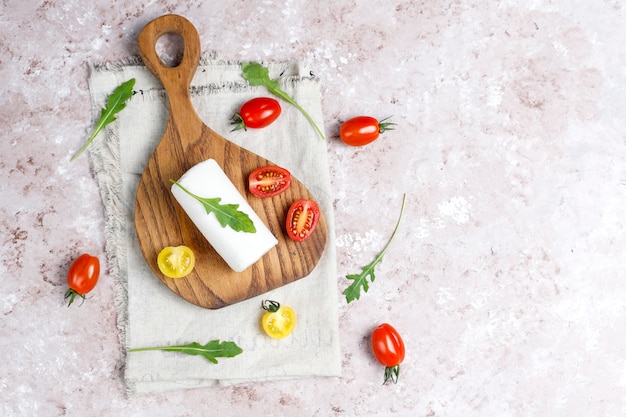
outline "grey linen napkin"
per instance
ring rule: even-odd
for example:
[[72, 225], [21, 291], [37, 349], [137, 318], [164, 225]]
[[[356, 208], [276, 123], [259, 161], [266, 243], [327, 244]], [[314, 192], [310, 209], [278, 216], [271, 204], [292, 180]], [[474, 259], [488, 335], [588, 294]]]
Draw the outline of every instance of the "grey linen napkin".
[[[231, 132], [230, 118], [247, 99], [270, 94], [262, 87], [249, 87], [242, 77], [240, 64], [221, 61], [212, 55], [202, 59], [192, 84], [192, 101], [202, 121], [227, 139], [288, 169], [313, 193], [326, 216], [329, 228], [329, 240], [320, 263], [309, 276], [255, 298], [217, 310], [204, 309], [187, 302], [166, 288], [150, 270], [138, 247], [133, 214], [136, 189], [143, 168], [162, 136], [167, 123], [168, 103], [162, 86], [137, 58], [129, 58], [122, 63], [91, 65], [89, 81], [94, 117], [98, 118], [107, 96], [121, 83], [131, 78], [136, 78], [135, 93], [119, 116], [91, 145], [90, 157], [100, 189], [105, 211], [105, 233], [110, 272], [117, 278], [116, 299], [121, 342], [126, 354], [125, 378], [129, 395], [156, 393], [170, 390], [314, 376], [339, 376], [341, 364], [338, 331], [338, 297], [337, 292], [335, 235], [326, 144], [302, 115], [292, 105], [282, 102], [283, 112], [278, 120], [265, 129]], [[272, 79], [281, 74], [281, 86], [304, 107], [319, 125], [323, 126], [319, 83], [305, 63], [268, 63]], [[215, 339], [237, 342], [244, 352], [235, 358], [221, 358], [216, 366], [202, 357], [161, 351], [126, 352], [132, 348], [180, 345], [196, 341], [202, 344]], [[293, 334], [282, 340], [274, 340], [264, 334], [260, 326], [262, 299], [271, 299], [292, 307], [297, 312], [298, 322]]]

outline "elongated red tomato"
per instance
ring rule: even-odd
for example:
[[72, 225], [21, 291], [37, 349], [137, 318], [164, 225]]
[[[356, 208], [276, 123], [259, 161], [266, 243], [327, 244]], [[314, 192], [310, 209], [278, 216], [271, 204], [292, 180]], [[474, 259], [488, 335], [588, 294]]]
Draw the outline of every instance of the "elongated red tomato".
[[289, 237], [295, 241], [301, 242], [307, 239], [313, 232], [319, 222], [320, 212], [318, 204], [314, 200], [299, 199], [292, 204], [288, 211], [286, 222], [286, 230]]
[[394, 327], [384, 322], [373, 330], [371, 340], [372, 350], [379, 363], [385, 366], [384, 384], [391, 380], [396, 383], [398, 379], [400, 370], [400, 363], [405, 359], [405, 348], [404, 343], [400, 335]]
[[267, 127], [277, 119], [281, 113], [281, 107], [278, 101], [272, 98], [266, 97], [260, 97], [256, 98], [253, 98], [242, 105], [238, 113], [235, 114], [232, 119], [232, 124], [238, 125], [233, 130], [252, 128], [255, 129]]
[[292, 178], [290, 172], [281, 167], [275, 166], [265, 166], [256, 169], [249, 175], [248, 182], [249, 190], [254, 196], [265, 198], [276, 196], [286, 190], [291, 184]]
[[86, 294], [92, 290], [97, 284], [100, 272], [100, 263], [98, 258], [87, 254], [82, 254], [73, 262], [68, 271], [67, 282], [69, 288], [65, 294], [65, 299], [70, 298], [68, 306], [72, 304], [76, 297], [78, 296], [84, 299]]
[[381, 133], [389, 130], [393, 130], [395, 123], [387, 122], [388, 118], [379, 121], [375, 118], [370, 116], [359, 116], [348, 120], [341, 125], [340, 130], [340, 139], [346, 144], [352, 146], [362, 146], [370, 143], [377, 139]]

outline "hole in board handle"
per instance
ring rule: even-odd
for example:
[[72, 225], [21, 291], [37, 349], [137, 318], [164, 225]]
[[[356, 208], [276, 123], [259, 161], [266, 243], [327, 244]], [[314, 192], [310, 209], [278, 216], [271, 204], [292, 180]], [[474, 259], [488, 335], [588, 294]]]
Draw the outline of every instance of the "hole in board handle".
[[184, 40], [178, 34], [172, 33], [167, 33], [160, 36], [157, 40], [155, 46], [155, 51], [162, 64], [168, 67], [174, 68], [181, 64], [184, 52]]

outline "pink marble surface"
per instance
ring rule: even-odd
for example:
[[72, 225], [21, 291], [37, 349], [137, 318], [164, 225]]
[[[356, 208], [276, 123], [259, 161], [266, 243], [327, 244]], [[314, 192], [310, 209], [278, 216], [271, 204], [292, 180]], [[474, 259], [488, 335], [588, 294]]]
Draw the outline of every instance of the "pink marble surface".
[[[0, 416], [197, 416], [201, 415], [350, 416], [626, 416], [626, 283], [624, 279], [626, 190], [626, 94], [625, 12], [623, 1], [542, 1], [518, 2], [341, 0], [325, 3], [300, 0], [200, 1], [60, 1], [6, 0], [0, 3], [1, 156], [0, 251]], [[87, 82], [87, 62], [114, 61], [137, 53], [136, 37], [144, 23], [169, 12], [187, 16], [199, 30], [204, 51], [217, 50], [230, 60], [311, 60], [321, 79], [337, 223], [338, 293], [348, 285], [344, 275], [357, 272], [382, 248], [395, 222], [403, 193], [409, 193], [405, 221], [368, 294], [352, 304], [340, 303], [343, 364], [341, 378], [301, 380], [186, 391], [127, 399], [123, 380], [123, 359], [118, 338], [113, 278], [105, 267], [100, 284], [81, 308], [66, 308], [63, 302], [66, 269], [78, 253], [89, 252], [105, 259], [102, 203], [87, 157], [70, 164], [69, 157], [83, 144], [92, 123]], [[383, 321], [392, 323], [404, 336], [408, 353], [398, 385], [381, 386], [382, 371], [367, 348], [370, 328]], [[349, 148], [336, 139], [340, 121], [359, 114], [393, 118], [398, 128], [365, 148]]]

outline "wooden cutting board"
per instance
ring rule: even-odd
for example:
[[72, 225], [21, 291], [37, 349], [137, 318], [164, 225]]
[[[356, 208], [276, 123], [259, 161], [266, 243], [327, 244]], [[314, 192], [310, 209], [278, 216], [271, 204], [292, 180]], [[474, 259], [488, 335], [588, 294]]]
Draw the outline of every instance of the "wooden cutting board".
[[[138, 186], [135, 208], [135, 225], [140, 248], [150, 268], [167, 287], [187, 301], [205, 308], [216, 309], [242, 301], [305, 277], [314, 269], [323, 253], [327, 240], [327, 226], [323, 213], [315, 232], [304, 242], [294, 242], [285, 233], [286, 214], [291, 203], [300, 198], [316, 199], [296, 177], [285, 192], [273, 198], [257, 198], [247, 191], [247, 177], [255, 168], [274, 164], [266, 159], [230, 142], [206, 126], [196, 114], [190, 99], [190, 85], [200, 60], [200, 40], [195, 27], [185, 18], [175, 15], [165, 15], [150, 22], [141, 32], [138, 39], [140, 54], [145, 64], [164, 86], [169, 102], [169, 119], [164, 135], [147, 163]], [[216, 160], [233, 183], [278, 240], [278, 244], [251, 267], [239, 273], [234, 272], [216, 252], [191, 221], [172, 195], [170, 179], [177, 179], [193, 165], [210, 158]], [[157, 263], [157, 255], [165, 246], [188, 245], [196, 254], [196, 266], [190, 275], [177, 279], [168, 278], [160, 272]], [[175, 34], [182, 38], [184, 45], [182, 61], [174, 68], [162, 63], [155, 50], [157, 39], [166, 34]]]

